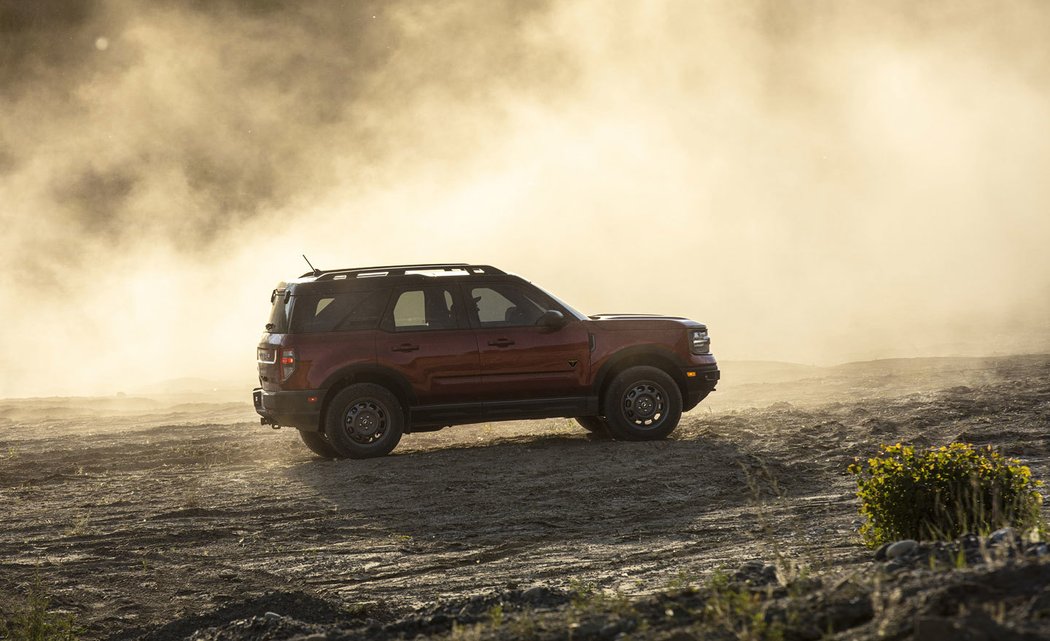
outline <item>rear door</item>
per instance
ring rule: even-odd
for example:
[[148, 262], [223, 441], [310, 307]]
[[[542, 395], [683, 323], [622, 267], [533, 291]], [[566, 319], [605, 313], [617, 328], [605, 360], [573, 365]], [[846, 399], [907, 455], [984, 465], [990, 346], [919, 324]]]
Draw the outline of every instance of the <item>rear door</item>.
[[460, 293], [454, 283], [403, 286], [394, 292], [377, 334], [376, 345], [377, 365], [396, 371], [410, 383], [418, 405], [461, 404], [477, 401], [476, 389], [480, 381], [479, 359], [476, 340], [463, 312], [464, 306], [456, 304]]
[[481, 379], [480, 396], [486, 402], [582, 397], [588, 393], [589, 337], [585, 326], [567, 313], [567, 325], [555, 330], [536, 326], [537, 320], [547, 309], [562, 309], [541, 292], [523, 283], [512, 281], [478, 282], [468, 281], [462, 284], [470, 322], [475, 329], [480, 357]]

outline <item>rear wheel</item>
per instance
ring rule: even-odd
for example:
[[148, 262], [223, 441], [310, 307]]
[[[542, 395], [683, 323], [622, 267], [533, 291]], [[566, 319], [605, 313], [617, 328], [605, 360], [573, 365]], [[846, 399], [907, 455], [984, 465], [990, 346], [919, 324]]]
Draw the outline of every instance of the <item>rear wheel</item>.
[[576, 417], [575, 421], [584, 428], [594, 435], [608, 437], [609, 435], [609, 428], [604, 418], [597, 416], [588, 416], [584, 417]]
[[368, 383], [357, 383], [349, 386], [336, 394], [330, 403], [325, 418], [325, 433], [328, 443], [342, 456], [349, 458], [368, 458], [386, 455], [397, 445], [402, 435], [404, 426], [404, 415], [399, 401], [389, 390], [379, 385]]
[[311, 451], [319, 456], [326, 458], [341, 458], [341, 456], [336, 450], [328, 441], [324, 433], [299, 430], [300, 438]]
[[619, 374], [607, 388], [603, 401], [604, 415], [611, 434], [616, 438], [626, 440], [653, 440], [665, 438], [676, 428], [682, 413], [682, 398], [676, 382], [665, 372], [655, 367], [637, 366], [628, 369]]

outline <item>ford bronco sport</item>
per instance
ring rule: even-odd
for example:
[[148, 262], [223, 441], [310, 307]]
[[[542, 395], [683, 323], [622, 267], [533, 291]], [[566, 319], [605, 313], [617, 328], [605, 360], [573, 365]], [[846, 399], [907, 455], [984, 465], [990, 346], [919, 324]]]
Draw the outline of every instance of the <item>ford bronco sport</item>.
[[366, 458], [388, 454], [405, 433], [431, 431], [456, 424], [523, 419], [571, 417], [588, 430], [620, 439], [643, 440], [664, 438], [674, 430], [681, 416], [713, 391], [720, 375], [705, 325], [678, 317], [618, 314], [586, 316], [524, 279], [487, 265], [430, 264], [311, 271], [288, 283], [280, 283], [271, 295], [272, 311], [256, 353], [261, 387], [253, 391], [254, 404], [263, 425], [295, 427], [310, 450], [324, 457]]

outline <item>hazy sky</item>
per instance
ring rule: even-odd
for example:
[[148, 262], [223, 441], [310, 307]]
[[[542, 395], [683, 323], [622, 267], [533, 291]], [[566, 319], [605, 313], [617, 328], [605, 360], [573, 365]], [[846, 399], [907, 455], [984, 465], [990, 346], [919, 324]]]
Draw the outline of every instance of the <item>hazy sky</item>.
[[254, 0], [43, 2], [0, 0], [0, 215], [5, 349], [0, 357], [0, 396], [111, 393], [174, 377], [195, 376], [252, 387], [255, 349], [275, 282], [303, 273], [302, 252], [321, 268], [444, 260], [488, 262], [522, 274], [588, 312], [653, 312], [687, 315], [709, 324], [719, 358], [828, 363], [872, 357], [1050, 351], [1050, 4], [1041, 0], [886, 2], [751, 0], [660, 2], [281, 2]]

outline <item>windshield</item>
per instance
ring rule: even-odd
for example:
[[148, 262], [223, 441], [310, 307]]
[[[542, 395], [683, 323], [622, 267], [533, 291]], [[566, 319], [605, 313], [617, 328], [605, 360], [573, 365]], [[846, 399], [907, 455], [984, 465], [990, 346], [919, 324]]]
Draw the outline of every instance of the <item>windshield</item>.
[[559, 298], [543, 288], [531, 283], [535, 287], [559, 305], [563, 307], [567, 312], [578, 320], [586, 320], [588, 317], [572, 307]]

